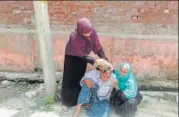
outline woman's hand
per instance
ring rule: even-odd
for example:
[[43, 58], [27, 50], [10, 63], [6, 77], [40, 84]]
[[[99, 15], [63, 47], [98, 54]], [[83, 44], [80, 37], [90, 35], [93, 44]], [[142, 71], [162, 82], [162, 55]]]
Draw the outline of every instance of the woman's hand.
[[108, 66], [106, 66], [105, 67], [104, 60], [105, 59], [96, 59], [94, 65], [96, 67], [100, 69], [106, 69], [104, 68]]
[[119, 90], [118, 82], [117, 79], [114, 79], [113, 82], [114, 88], [117, 90]]
[[95, 85], [93, 81], [88, 79], [86, 79], [82, 81], [87, 85], [88, 88], [94, 88]]
[[112, 64], [107, 61], [104, 59], [97, 59], [96, 61], [95, 59], [94, 67], [98, 68], [98, 69], [103, 71], [108, 70], [113, 70], [113, 68]]

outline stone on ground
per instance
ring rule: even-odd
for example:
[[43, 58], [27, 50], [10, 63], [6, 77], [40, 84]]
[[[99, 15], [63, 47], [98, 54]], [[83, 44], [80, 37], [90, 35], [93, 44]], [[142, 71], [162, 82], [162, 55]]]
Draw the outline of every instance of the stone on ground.
[[1, 84], [7, 86], [11, 84], [11, 81], [5, 80], [6, 81], [2, 81]]

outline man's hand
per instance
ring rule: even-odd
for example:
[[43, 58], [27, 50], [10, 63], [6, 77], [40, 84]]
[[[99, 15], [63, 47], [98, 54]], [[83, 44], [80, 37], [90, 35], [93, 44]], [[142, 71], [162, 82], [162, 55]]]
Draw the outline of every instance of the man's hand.
[[93, 81], [88, 79], [86, 79], [82, 81], [87, 85], [88, 88], [94, 88], [95, 85]]

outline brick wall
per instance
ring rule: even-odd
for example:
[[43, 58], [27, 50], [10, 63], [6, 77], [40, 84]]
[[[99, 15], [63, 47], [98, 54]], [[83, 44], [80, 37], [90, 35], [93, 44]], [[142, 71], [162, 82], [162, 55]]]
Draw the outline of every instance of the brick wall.
[[[83, 1], [48, 1], [49, 7], [49, 13], [51, 25], [62, 28], [61, 30], [69, 31], [76, 25], [76, 21], [81, 17], [87, 17], [91, 19], [93, 23], [100, 32], [111, 32], [111, 28], [113, 32], [123, 32], [118, 29], [125, 31], [130, 26], [136, 28], [137, 26], [133, 24], [136, 24], [144, 29], [137, 32], [144, 34], [151, 33], [146, 29], [151, 28], [157, 29], [156, 27], [164, 29], [169, 25], [175, 27], [178, 22], [178, 1], [133, 1], [120, 1], [122, 2], [114, 1], [87, 1], [89, 2]], [[35, 22], [34, 15], [33, 5], [32, 1], [2, 1], [0, 4], [0, 23], [2, 26], [15, 27], [34, 27]]]
[[[60, 1], [48, 1], [49, 9], [49, 14], [52, 31], [52, 38], [54, 43], [55, 53], [54, 59], [59, 72], [63, 70], [64, 52], [65, 45], [71, 31], [75, 28], [77, 20], [81, 17], [89, 17], [97, 30], [102, 44], [109, 59], [117, 66], [120, 61], [127, 60], [131, 62], [134, 68], [134, 71], [139, 78], [147, 78], [170, 79], [178, 79], [178, 1], [101, 1]], [[38, 43], [38, 38], [35, 32], [35, 19], [32, 1], [1, 1], [0, 6], [0, 71], [17, 71], [28, 72], [33, 71], [35, 67], [40, 67], [40, 61]]]
[[99, 2], [94, 1], [88, 2], [84, 1], [76, 2], [68, 1], [60, 2], [56, 2], [52, 1], [54, 2], [49, 2], [49, 10], [52, 23], [53, 22], [57, 22], [63, 24], [74, 24], [79, 17], [83, 17], [84, 16], [88, 17], [93, 20], [95, 24], [106, 25], [106, 23], [109, 25], [119, 23], [134, 23], [155, 24], [175, 24], [177, 21], [178, 6], [177, 2], [170, 1], [170, 2], [166, 1], [160, 2], [154, 2], [146, 1], [148, 2], [143, 1], [139, 1], [135, 2], [129, 1], [122, 2], [114, 1], [97, 1]]

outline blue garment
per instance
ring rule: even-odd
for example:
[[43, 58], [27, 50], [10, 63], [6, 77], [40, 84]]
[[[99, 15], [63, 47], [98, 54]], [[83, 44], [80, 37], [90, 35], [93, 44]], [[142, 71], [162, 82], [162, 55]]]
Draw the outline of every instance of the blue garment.
[[131, 64], [126, 62], [123, 62], [119, 65], [121, 66], [125, 65], [130, 67], [128, 67], [128, 71], [127, 75], [123, 76], [121, 75], [119, 71], [115, 70], [114, 69], [114, 74], [115, 74], [118, 81], [118, 85], [119, 89], [123, 92], [127, 99], [129, 99], [133, 98], [137, 96], [137, 93], [138, 89], [136, 79], [132, 71], [132, 69]]
[[111, 110], [110, 105], [108, 101], [109, 100], [104, 99], [106, 100], [99, 100], [99, 98], [97, 96], [97, 90], [98, 86], [96, 84], [95, 88], [88, 88], [86, 84], [83, 84], [81, 90], [80, 95], [79, 93], [78, 102], [76, 103], [81, 104], [91, 104], [91, 107], [86, 109], [87, 113], [88, 116], [91, 117], [109, 117], [109, 115]]
[[87, 79], [93, 81], [98, 87], [97, 95], [100, 100], [109, 99], [110, 97], [110, 95], [114, 86], [114, 85], [113, 81], [116, 80], [114, 73], [113, 75], [112, 73], [108, 81], [103, 81], [100, 77], [100, 72], [98, 70], [94, 69], [95, 70], [91, 70], [87, 72], [86, 72], [82, 79], [81, 78], [80, 85], [82, 86], [84, 80]]
[[93, 104], [91, 108], [87, 109], [87, 115], [90, 117], [109, 117], [110, 111], [111, 113], [111, 108], [109, 103], [108, 100], [101, 100], [103, 101], [99, 101]]

